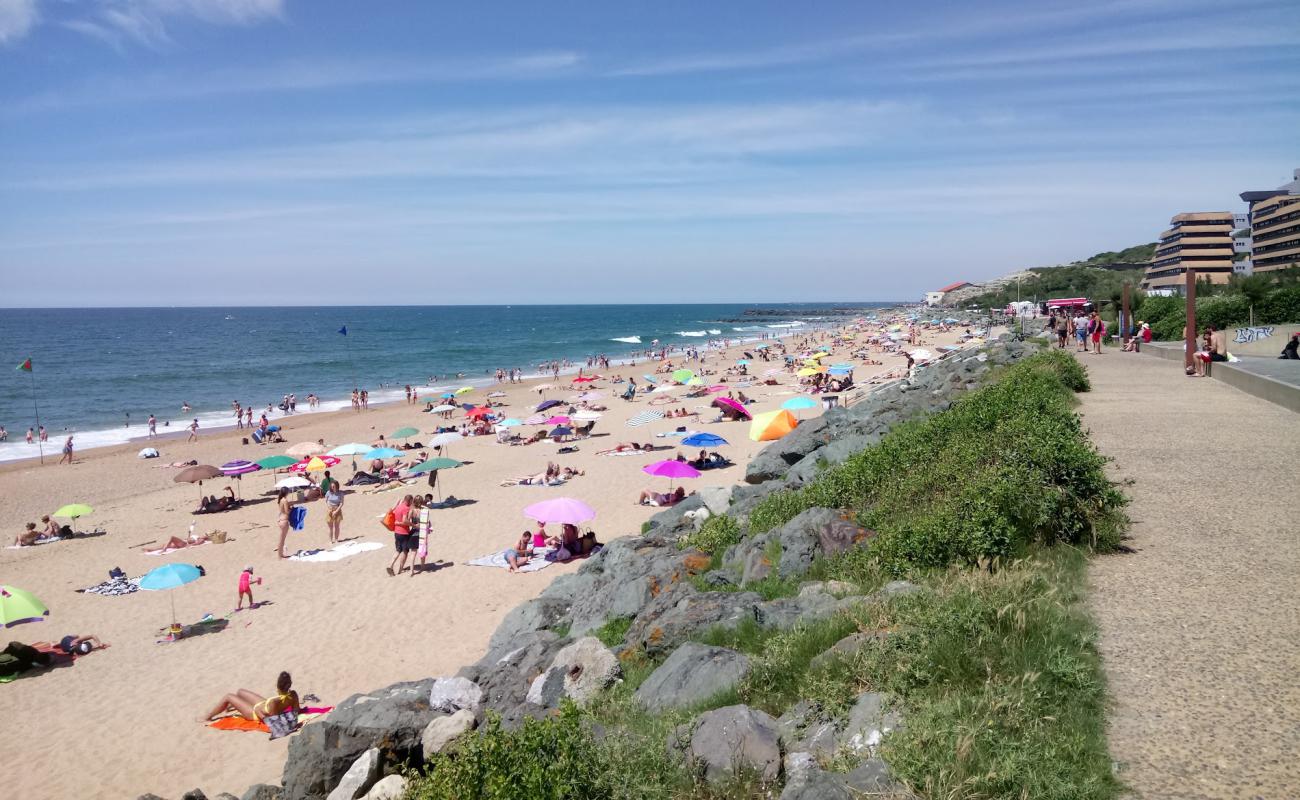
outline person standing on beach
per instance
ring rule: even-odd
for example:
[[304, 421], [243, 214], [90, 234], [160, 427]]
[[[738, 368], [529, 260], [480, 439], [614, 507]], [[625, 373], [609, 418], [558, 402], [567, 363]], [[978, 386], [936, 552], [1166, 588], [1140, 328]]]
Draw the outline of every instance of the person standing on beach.
[[341, 523], [343, 516], [344, 495], [341, 491], [339, 480], [330, 479], [324, 493], [324, 497], [327, 509], [326, 514], [327, 528], [330, 544], [337, 544], [341, 538]]
[[412, 495], [406, 495], [392, 510], [394, 523], [393, 527], [395, 550], [395, 555], [386, 570], [389, 576], [399, 575], [405, 568], [407, 558], [412, 549], [411, 544], [412, 505], [413, 499]]
[[253, 410], [250, 402], [246, 407], [246, 411], [247, 427], [251, 429], [253, 424], [252, 420], [253, 414]]
[[155, 415], [151, 413], [148, 418], [147, 425], [148, 429], [147, 438], [152, 439], [157, 438], [156, 427], [157, 423]]
[[34, 433], [33, 429], [29, 427], [26, 434], [26, 443], [30, 444], [34, 443]]
[[67, 463], [69, 464], [73, 463], [73, 436], [69, 435], [67, 438], [63, 447], [62, 454], [59, 464]]
[[0, 424], [0, 442], [7, 442], [8, 438], [8, 433], [4, 426]]
[[289, 489], [281, 488], [278, 493], [277, 502], [278, 545], [275, 551], [279, 558], [283, 559], [287, 557], [284, 552], [284, 547], [290, 525], [290, 512], [292, 507], [288, 499]]
[[196, 417], [189, 426], [189, 434], [186, 442], [198, 442], [198, 437], [197, 432], [199, 428], [199, 423]]
[[39, 442], [48, 442], [48, 434], [44, 426], [39, 426], [38, 430]]

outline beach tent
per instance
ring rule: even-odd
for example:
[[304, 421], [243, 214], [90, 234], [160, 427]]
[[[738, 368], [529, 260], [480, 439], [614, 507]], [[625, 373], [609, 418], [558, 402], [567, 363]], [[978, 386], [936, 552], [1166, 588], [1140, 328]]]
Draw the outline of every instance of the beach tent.
[[749, 435], [752, 441], [769, 441], [778, 439], [789, 433], [798, 425], [798, 421], [788, 409], [779, 409], [774, 411], [765, 412], [755, 416], [751, 424]]

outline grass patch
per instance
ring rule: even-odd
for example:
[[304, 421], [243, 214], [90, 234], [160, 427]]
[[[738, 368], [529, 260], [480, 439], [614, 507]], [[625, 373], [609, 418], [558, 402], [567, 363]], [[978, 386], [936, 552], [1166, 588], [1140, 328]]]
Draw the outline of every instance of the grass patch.
[[742, 532], [737, 521], [728, 515], [715, 515], [708, 518], [703, 522], [698, 530], [681, 536], [677, 543], [679, 549], [695, 549], [714, 557], [715, 561], [719, 560], [724, 551], [742, 538]]
[[632, 619], [628, 617], [616, 617], [608, 619], [605, 623], [590, 634], [598, 639], [607, 646], [612, 648], [622, 644], [626, 635], [632, 624]]

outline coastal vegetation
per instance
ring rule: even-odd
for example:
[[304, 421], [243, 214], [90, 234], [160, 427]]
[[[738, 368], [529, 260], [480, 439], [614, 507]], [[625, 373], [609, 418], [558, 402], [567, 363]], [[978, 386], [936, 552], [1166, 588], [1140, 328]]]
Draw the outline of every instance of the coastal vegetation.
[[[896, 779], [925, 798], [1113, 798], [1121, 788], [1113, 775], [1105, 739], [1105, 687], [1092, 623], [1083, 607], [1087, 554], [1116, 548], [1126, 525], [1124, 498], [1103, 472], [1104, 460], [1092, 447], [1073, 410], [1073, 393], [1089, 389], [1086, 371], [1066, 353], [1047, 351], [995, 372], [991, 381], [939, 413], [894, 427], [879, 443], [822, 470], [803, 489], [773, 493], [744, 515], [716, 515], [680, 541], [682, 548], [708, 556], [715, 570], [730, 547], [781, 527], [814, 506], [838, 510], [872, 533], [862, 545], [817, 560], [798, 579], [770, 577], [735, 588], [750, 591], [765, 581], [781, 588], [762, 594], [781, 597], [813, 578], [835, 586], [846, 603], [839, 612], [780, 629], [750, 620], [695, 632], [694, 640], [745, 654], [751, 668], [734, 686], [684, 708], [649, 711], [635, 692], [664, 659], [627, 639], [628, 620], [612, 619], [592, 633], [618, 652], [624, 679], [579, 708], [567, 700], [554, 715], [509, 730], [494, 719], [411, 776], [406, 796], [423, 800], [487, 800], [523, 796], [550, 798], [752, 798], [772, 796], [772, 786], [744, 769], [723, 781], [706, 781], [689, 763], [678, 742], [685, 724], [703, 712], [739, 703], [777, 717], [805, 705], [830, 718], [842, 718], [863, 692], [878, 692], [905, 721], [885, 737], [879, 751]], [[825, 770], [849, 770], [862, 756], [842, 746], [819, 760]], [[855, 634], [866, 645], [843, 651], [836, 644]]]
[[[1225, 285], [1200, 284], [1197, 288], [1196, 313], [1198, 327], [1213, 326], [1219, 330], [1252, 324], [1274, 324], [1300, 321], [1300, 267], [1250, 276], [1235, 276]], [[1186, 321], [1186, 300], [1182, 297], [1163, 297], [1140, 295], [1135, 300], [1133, 316], [1151, 325], [1153, 337], [1160, 340], [1181, 340]]]

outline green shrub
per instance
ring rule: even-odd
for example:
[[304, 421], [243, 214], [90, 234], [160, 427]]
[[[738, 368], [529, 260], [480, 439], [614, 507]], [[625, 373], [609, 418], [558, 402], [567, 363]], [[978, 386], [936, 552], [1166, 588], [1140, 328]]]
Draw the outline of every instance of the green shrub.
[[714, 515], [705, 520], [698, 531], [686, 534], [679, 538], [677, 544], [680, 549], [697, 549], [709, 555], [720, 555], [728, 547], [741, 539], [741, 530], [736, 520], [728, 515]]

